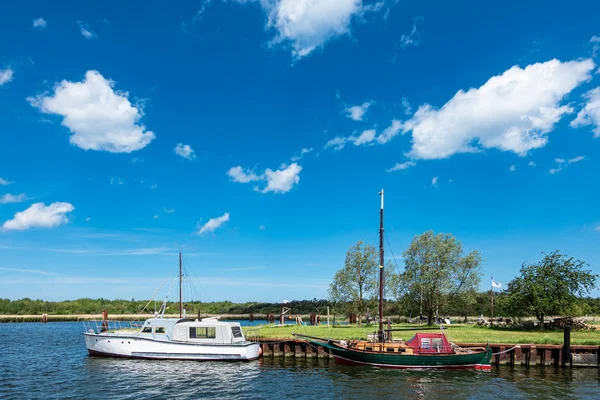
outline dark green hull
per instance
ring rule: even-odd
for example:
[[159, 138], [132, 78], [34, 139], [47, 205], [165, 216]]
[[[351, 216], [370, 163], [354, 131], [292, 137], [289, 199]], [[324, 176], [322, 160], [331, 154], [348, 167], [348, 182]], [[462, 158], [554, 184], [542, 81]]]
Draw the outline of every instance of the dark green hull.
[[384, 353], [369, 351], [365, 351], [353, 349], [342, 346], [335, 341], [319, 340], [315, 338], [305, 338], [314, 345], [322, 346], [330, 349], [337, 363], [347, 365], [367, 365], [385, 368], [412, 369], [466, 369], [491, 370], [491, 365], [492, 349], [461, 354], [422, 354], [414, 355], [398, 353]]

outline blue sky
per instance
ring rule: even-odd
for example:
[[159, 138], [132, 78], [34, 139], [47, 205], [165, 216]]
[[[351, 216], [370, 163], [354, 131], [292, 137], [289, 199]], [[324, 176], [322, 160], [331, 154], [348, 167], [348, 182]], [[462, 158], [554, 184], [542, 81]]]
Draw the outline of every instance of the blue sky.
[[600, 161], [600, 5], [592, 1], [566, 5], [561, 2], [506, 2], [500, 7], [481, 6], [481, 2], [422, 2], [339, 0], [214, 0], [190, 2], [135, 2], [124, 8], [113, 1], [94, 4], [25, 2], [4, 5], [0, 20], [0, 241], [0, 297], [56, 300], [83, 297], [149, 298], [167, 275], [174, 276], [179, 249], [196, 277], [202, 300], [275, 301], [325, 297], [334, 272], [343, 266], [345, 250], [359, 239], [377, 245], [379, 189], [386, 190], [386, 229], [397, 259], [415, 236], [429, 229], [455, 234], [467, 250], [478, 249], [484, 257], [484, 287], [493, 279], [505, 283], [515, 276], [523, 262], [539, 260], [541, 252], [558, 250], [586, 261], [598, 272], [600, 235], [599, 181]]

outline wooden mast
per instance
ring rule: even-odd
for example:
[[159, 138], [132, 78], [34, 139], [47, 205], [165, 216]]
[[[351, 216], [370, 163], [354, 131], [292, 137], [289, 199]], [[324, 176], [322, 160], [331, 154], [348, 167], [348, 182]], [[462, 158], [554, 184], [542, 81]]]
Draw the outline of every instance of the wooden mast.
[[379, 330], [378, 334], [380, 342], [384, 342], [383, 319], [383, 308], [384, 286], [384, 230], [383, 226], [384, 216], [384, 192], [383, 188], [379, 194], [381, 197], [380, 220], [380, 228], [379, 232], [380, 240], [380, 248], [379, 271]]
[[182, 312], [183, 308], [182, 303], [182, 255], [180, 250], [179, 255], [179, 316], [181, 319], [183, 314]]

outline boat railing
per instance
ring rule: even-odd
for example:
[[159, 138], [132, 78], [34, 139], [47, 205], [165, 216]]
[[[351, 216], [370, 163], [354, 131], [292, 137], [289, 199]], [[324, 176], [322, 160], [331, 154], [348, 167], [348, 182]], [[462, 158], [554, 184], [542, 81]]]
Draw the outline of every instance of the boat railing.
[[144, 323], [140, 321], [128, 321], [106, 320], [90, 320], [88, 321], [83, 321], [84, 329], [85, 332], [96, 333], [122, 331], [139, 331]]
[[247, 341], [253, 342], [257, 342], [260, 336], [258, 327], [253, 329], [249, 329], [245, 330], [245, 337]]

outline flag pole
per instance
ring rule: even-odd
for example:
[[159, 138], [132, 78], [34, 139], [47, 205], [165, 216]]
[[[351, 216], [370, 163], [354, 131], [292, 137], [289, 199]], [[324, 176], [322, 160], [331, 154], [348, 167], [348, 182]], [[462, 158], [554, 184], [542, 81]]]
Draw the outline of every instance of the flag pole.
[[491, 293], [491, 314], [490, 325], [493, 326], [493, 319], [494, 311], [493, 313], [494, 307], [494, 297], [493, 282], [493, 278], [492, 276]]

